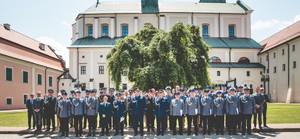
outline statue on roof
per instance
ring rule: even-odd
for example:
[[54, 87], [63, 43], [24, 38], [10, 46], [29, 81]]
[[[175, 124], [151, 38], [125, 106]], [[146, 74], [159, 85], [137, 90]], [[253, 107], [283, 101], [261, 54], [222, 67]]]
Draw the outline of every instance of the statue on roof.
[[97, 8], [99, 4], [99, 0], [97, 0], [96, 7]]

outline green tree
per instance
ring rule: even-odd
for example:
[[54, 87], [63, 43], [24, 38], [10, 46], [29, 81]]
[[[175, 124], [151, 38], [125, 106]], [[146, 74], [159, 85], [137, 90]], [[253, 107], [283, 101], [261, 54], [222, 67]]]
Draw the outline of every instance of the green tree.
[[128, 79], [143, 90], [148, 89], [153, 87], [158, 88], [163, 88], [168, 85], [172, 86], [179, 85], [187, 86], [198, 85], [207, 85], [210, 81], [207, 70], [208, 66], [208, 52], [209, 48], [203, 41], [200, 36], [200, 28], [196, 26], [186, 26], [182, 23], [179, 23], [172, 27], [170, 32], [157, 29], [151, 25], [146, 27], [138, 33], [119, 40], [116, 45], [111, 51], [107, 57], [108, 61], [108, 65], [112, 80], [116, 84], [117, 90], [120, 85], [122, 72], [126, 69], [129, 69], [128, 75]]

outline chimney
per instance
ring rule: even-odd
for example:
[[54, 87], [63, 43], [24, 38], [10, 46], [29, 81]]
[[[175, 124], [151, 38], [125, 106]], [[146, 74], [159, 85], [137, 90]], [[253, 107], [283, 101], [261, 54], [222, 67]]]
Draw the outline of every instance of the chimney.
[[10, 30], [10, 24], [6, 23], [4, 24], [3, 24], [5, 29], [8, 30]]

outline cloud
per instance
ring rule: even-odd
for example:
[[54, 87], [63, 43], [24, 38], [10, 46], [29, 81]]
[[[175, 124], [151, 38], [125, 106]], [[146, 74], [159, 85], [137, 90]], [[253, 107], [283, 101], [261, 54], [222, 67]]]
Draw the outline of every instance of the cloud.
[[66, 63], [66, 67], [69, 67], [69, 53], [67, 47], [63, 45], [54, 39], [50, 37], [45, 36], [41, 36], [36, 39], [37, 40], [43, 43], [51, 46], [55, 51], [55, 53], [62, 56]]
[[274, 19], [264, 20], [260, 20], [256, 21], [253, 25], [252, 23], [252, 31], [260, 31], [269, 29], [274, 28], [276, 28], [276, 30], [280, 30], [300, 20], [300, 14], [296, 15], [292, 20], [284, 20]]

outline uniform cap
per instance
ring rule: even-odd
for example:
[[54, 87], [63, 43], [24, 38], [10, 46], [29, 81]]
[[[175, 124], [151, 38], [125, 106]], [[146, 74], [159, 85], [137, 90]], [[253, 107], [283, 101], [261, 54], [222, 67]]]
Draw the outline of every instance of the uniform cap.
[[73, 94], [76, 92], [73, 90], [71, 90], [70, 93]]
[[244, 90], [250, 90], [250, 88], [249, 87], [245, 87]]
[[194, 92], [196, 91], [194, 89], [190, 89], [189, 92], [189, 93]]
[[174, 95], [180, 95], [180, 92], [175, 92]]
[[169, 90], [173, 89], [169, 86], [168, 86], [164, 89]]
[[80, 90], [76, 90], [75, 93], [81, 93], [81, 91]]
[[223, 91], [219, 90], [215, 93], [218, 95], [218, 94], [222, 94], [222, 92]]
[[232, 87], [228, 90], [232, 91], [236, 91], [237, 90], [233, 87]]
[[121, 96], [121, 93], [116, 93], [116, 96]]
[[49, 89], [48, 92], [49, 93], [53, 93], [54, 92], [53, 89]]
[[206, 89], [205, 88], [204, 93], [207, 93], [211, 91], [207, 89]]
[[244, 86], [243, 85], [239, 85], [238, 88], [244, 88]]
[[179, 91], [182, 92], [184, 91], [184, 88], [180, 88]]

